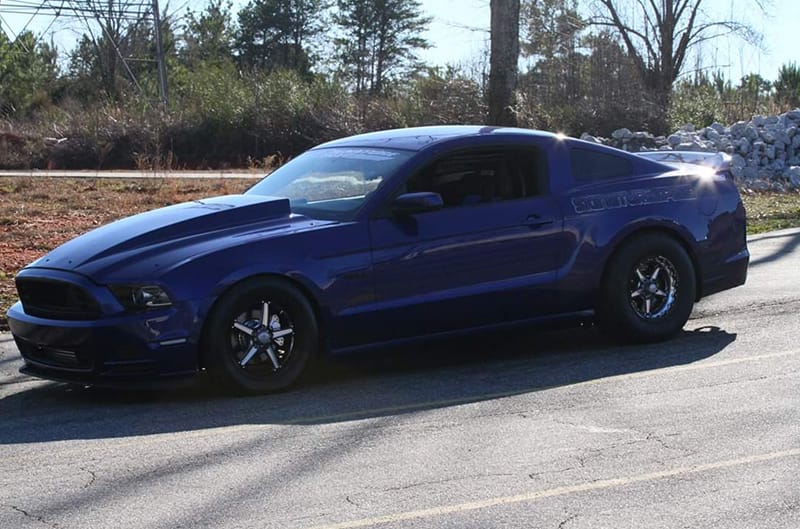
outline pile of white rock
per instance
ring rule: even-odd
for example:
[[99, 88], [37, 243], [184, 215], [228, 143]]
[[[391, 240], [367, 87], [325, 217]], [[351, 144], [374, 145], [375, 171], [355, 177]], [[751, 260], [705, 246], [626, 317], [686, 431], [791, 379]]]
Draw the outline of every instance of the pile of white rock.
[[673, 150], [729, 153], [732, 158], [732, 173], [739, 183], [754, 190], [800, 190], [800, 109], [796, 109], [777, 116], [755, 116], [749, 121], [740, 121], [729, 126], [716, 123], [698, 130], [691, 125], [685, 125], [669, 136], [655, 136], [646, 132], [632, 132], [625, 128], [614, 131], [611, 138], [599, 138], [586, 134], [581, 135], [581, 139], [609, 145], [632, 152], [647, 150]]

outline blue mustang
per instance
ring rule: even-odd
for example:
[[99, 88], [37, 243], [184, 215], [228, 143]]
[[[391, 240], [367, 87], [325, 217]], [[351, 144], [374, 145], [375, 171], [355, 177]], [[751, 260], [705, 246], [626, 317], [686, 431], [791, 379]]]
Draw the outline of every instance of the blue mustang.
[[602, 328], [626, 342], [662, 341], [680, 331], [699, 298], [745, 283], [749, 257], [745, 236], [745, 212], [736, 187], [724, 171], [664, 162], [549, 133], [506, 128], [455, 126], [383, 131], [325, 143], [294, 159], [242, 194], [180, 204], [122, 219], [76, 238], [27, 266], [15, 278], [20, 299], [7, 313], [12, 333], [25, 362], [23, 372], [44, 378], [91, 384], [117, 384], [207, 372], [220, 384], [244, 393], [282, 390], [296, 381], [317, 354], [346, 352], [424, 337], [529, 322], [593, 318]]

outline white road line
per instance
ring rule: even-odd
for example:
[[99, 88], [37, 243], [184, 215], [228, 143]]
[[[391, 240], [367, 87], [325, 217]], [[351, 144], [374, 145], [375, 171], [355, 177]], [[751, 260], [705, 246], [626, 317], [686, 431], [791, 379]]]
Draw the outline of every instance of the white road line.
[[460, 513], [506, 505], [534, 501], [547, 498], [583, 492], [606, 489], [689, 474], [712, 471], [796, 456], [800, 456], [800, 448], [766, 453], [710, 463], [677, 468], [625, 477], [588, 482], [569, 486], [564, 486], [517, 495], [497, 497], [463, 503], [439, 506], [435, 507], [325, 525], [315, 526], [307, 529], [352, 529]]

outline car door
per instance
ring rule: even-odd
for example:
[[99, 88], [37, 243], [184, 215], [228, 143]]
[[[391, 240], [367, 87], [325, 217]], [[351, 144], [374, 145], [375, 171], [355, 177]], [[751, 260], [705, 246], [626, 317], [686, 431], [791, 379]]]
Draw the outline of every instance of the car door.
[[[381, 337], [400, 338], [514, 321], [547, 313], [553, 301], [553, 287], [562, 223], [557, 203], [548, 193], [546, 162], [543, 151], [533, 148], [494, 147], [459, 151], [444, 155], [416, 173], [395, 193], [433, 191], [442, 195], [444, 207], [438, 210], [406, 215], [394, 214], [390, 208], [370, 221], [370, 230], [376, 301], [372, 311], [378, 327], [373, 330]], [[378, 323], [392, 321], [390, 329]]]

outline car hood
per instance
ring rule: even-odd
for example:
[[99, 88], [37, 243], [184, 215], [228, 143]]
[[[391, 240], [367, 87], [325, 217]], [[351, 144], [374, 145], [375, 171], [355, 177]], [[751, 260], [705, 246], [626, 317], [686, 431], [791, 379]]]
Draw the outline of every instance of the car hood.
[[27, 268], [49, 268], [72, 271], [100, 280], [114, 269], [118, 269], [132, 262], [153, 262], [154, 256], [162, 256], [162, 263], [155, 265], [163, 270], [173, 264], [167, 261], [168, 256], [175, 256], [175, 248], [192, 248], [196, 253], [204, 244], [229, 237], [242, 231], [272, 228], [281, 232], [280, 226], [288, 227], [291, 222], [291, 213], [288, 199], [253, 195], [229, 195], [178, 204], [124, 218], [86, 233], [64, 244], [30, 264]]

